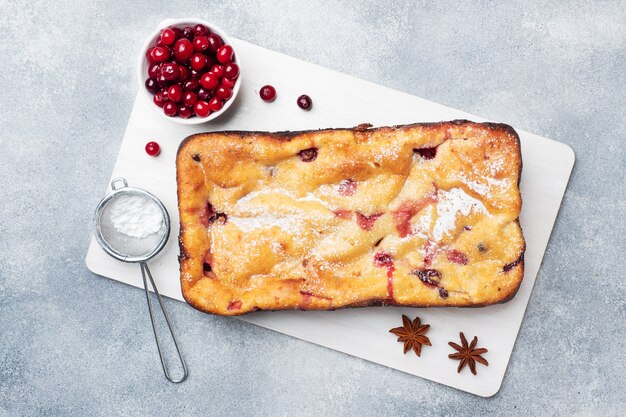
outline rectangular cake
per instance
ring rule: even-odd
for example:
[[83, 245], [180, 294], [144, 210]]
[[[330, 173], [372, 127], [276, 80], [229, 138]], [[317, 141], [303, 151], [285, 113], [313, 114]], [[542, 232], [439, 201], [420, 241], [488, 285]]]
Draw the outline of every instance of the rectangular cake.
[[525, 243], [518, 219], [522, 202], [518, 186], [522, 167], [519, 137], [508, 125], [454, 121], [374, 128], [365, 124], [352, 129], [334, 129], [298, 132], [215, 132], [192, 135], [181, 142], [177, 157], [178, 202], [180, 217], [180, 265], [182, 293], [189, 304], [200, 310], [218, 315], [238, 315], [253, 311], [290, 309], [321, 310], [372, 305], [425, 306], [483, 306], [506, 301], [515, 296], [523, 277]]

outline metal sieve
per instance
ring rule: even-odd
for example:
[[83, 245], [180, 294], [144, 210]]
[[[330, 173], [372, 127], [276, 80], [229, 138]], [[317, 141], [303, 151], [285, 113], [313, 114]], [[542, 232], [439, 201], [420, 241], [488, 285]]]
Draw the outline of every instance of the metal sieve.
[[[96, 239], [106, 253], [121, 261], [132, 263], [139, 263], [142, 274], [145, 293], [152, 326], [159, 355], [165, 376], [170, 381], [174, 383], [184, 382], [188, 375], [188, 371], [163, 302], [148, 267], [147, 262], [159, 253], [165, 245], [169, 237], [170, 229], [170, 222], [168, 212], [160, 200], [145, 190], [129, 187], [127, 181], [123, 178], [116, 178], [111, 181], [111, 191], [96, 207], [94, 218], [94, 233]], [[124, 196], [138, 196], [156, 205], [160, 210], [162, 217], [162, 223], [159, 231], [144, 237], [135, 237], [122, 233], [115, 228], [112, 219], [112, 211]], [[179, 359], [183, 370], [183, 375], [177, 379], [172, 378], [162, 352], [161, 341], [155, 323], [154, 313], [148, 287], [149, 280], [164, 316]]]

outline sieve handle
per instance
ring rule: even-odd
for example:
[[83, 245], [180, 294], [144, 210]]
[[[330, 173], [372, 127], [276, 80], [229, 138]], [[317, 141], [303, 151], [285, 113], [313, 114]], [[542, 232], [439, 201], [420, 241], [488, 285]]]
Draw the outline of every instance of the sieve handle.
[[[128, 184], [125, 178], [119, 177], [114, 179], [113, 179], [110, 184], [113, 191], [117, 191], [119, 189], [123, 188], [128, 187]], [[120, 187], [116, 187], [117, 182], [118, 183], [122, 183], [123, 185]]]
[[[140, 262], [144, 286], [149, 312], [154, 334], [159, 355], [165, 376], [170, 382], [177, 383], [185, 381], [188, 376], [188, 372], [186, 364], [182, 355], [170, 321], [161, 297], [156, 286], [146, 262]], [[149, 280], [156, 295], [158, 302], [166, 321], [170, 334], [175, 346], [179, 360], [182, 366], [183, 374], [179, 379], [173, 379], [166, 364], [162, 351], [160, 338], [159, 337], [155, 323], [155, 319], [150, 295], [147, 282]]]

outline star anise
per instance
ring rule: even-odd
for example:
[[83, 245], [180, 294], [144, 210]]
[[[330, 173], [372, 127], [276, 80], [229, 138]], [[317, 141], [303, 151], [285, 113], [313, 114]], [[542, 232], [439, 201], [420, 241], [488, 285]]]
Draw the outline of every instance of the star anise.
[[392, 329], [388, 331], [398, 337], [397, 342], [404, 342], [404, 353], [406, 354], [409, 350], [413, 349], [416, 355], [420, 357], [422, 345], [432, 346], [429, 338], [424, 335], [429, 329], [430, 325], [426, 324], [422, 325], [419, 317], [416, 317], [412, 322], [406, 315], [402, 315], [403, 326]]
[[457, 370], [458, 374], [468, 364], [472, 374], [476, 375], [476, 362], [483, 364], [483, 365], [488, 366], [488, 361], [484, 359], [481, 355], [489, 351], [485, 348], [475, 348], [479, 339], [475, 336], [469, 345], [462, 331], [460, 332], [461, 346], [453, 342], [449, 342], [448, 344], [455, 349], [458, 353], [449, 354], [449, 358], [460, 360]]

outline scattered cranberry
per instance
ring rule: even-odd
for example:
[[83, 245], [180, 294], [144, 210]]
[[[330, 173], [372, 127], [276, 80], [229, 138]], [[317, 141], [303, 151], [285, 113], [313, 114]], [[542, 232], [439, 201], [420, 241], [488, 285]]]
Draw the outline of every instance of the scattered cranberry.
[[194, 52], [194, 48], [191, 41], [188, 39], [184, 38], [177, 41], [174, 47], [174, 55], [177, 61], [181, 63], [186, 63], [190, 59]]
[[200, 80], [200, 84], [206, 89], [209, 90], [213, 90], [219, 85], [220, 81], [218, 76], [212, 73], [208, 72], [202, 76]]
[[224, 45], [223, 40], [219, 35], [215, 34], [210, 34], [207, 39], [208, 39], [209, 45], [208, 50], [212, 52], [217, 52], [220, 47]]
[[187, 119], [193, 116], [194, 112], [193, 111], [193, 106], [186, 106], [184, 105], [179, 107], [178, 112], [178, 116], [182, 118]]
[[173, 28], [167, 28], [162, 30], [160, 39], [161, 41], [164, 45], [172, 45], [176, 40], [176, 34]]
[[263, 100], [267, 102], [271, 102], [275, 100], [276, 96], [276, 91], [274, 87], [270, 85], [266, 85], [261, 88], [259, 93], [262, 100]]
[[168, 97], [170, 101], [175, 102], [177, 103], [181, 101], [183, 96], [183, 91], [181, 86], [179, 85], [172, 85], [168, 90]]
[[223, 100], [217, 97], [214, 97], [209, 100], [208, 105], [209, 109], [213, 112], [216, 112], [222, 109], [224, 103]]
[[148, 91], [153, 94], [154, 94], [160, 89], [156, 79], [154, 78], [147, 78], [145, 82], [145, 86]]
[[217, 52], [216, 56], [219, 63], [225, 64], [232, 61], [233, 59], [233, 48], [229, 45], [222, 45], [217, 51]]
[[161, 46], [158, 46], [153, 48], [151, 52], [151, 56], [153, 60], [153, 62], [163, 62], [167, 60], [170, 56], [169, 49], [165, 47]]
[[153, 102], [159, 107], [163, 107], [166, 101], [167, 101], [163, 96], [161, 92], [157, 92], [153, 97]]
[[160, 153], [160, 147], [158, 143], [153, 141], [149, 142], [145, 145], [145, 150], [148, 155], [153, 156], [158, 156]]
[[201, 24], [198, 24], [193, 27], [193, 32], [195, 36], [204, 36], [208, 34], [208, 28], [205, 26]]
[[167, 101], [163, 107], [164, 114], [168, 116], [172, 117], [176, 116], [178, 109], [176, 104], [170, 101]]
[[209, 72], [215, 75], [219, 78], [222, 78], [224, 75], [224, 66], [222, 65], [217, 64], [212, 66]]
[[230, 79], [236, 79], [239, 75], [239, 66], [235, 63], [230, 62], [226, 65], [224, 69], [224, 76]]
[[227, 87], [221, 86], [216, 89], [216, 93], [215, 93], [218, 98], [220, 98], [225, 101], [231, 98], [233, 94], [233, 90]]
[[209, 115], [211, 111], [207, 102], [203, 100], [200, 100], [195, 104], [194, 109], [194, 113], [199, 117], [205, 117]]
[[150, 63], [148, 67], [148, 75], [152, 78], [157, 78], [161, 73], [161, 65], [157, 63]]
[[198, 100], [197, 94], [193, 92], [189, 91], [187, 91], [183, 96], [182, 100], [184, 105], [187, 106], [193, 106]]
[[302, 109], [307, 111], [311, 109], [312, 105], [312, 101], [310, 97], [307, 95], [302, 95], [298, 97], [297, 102], [298, 106]]
[[207, 57], [204, 55], [200, 53], [196, 53], [191, 57], [190, 64], [190, 65], [193, 70], [200, 71], [204, 68], [207, 63]]

